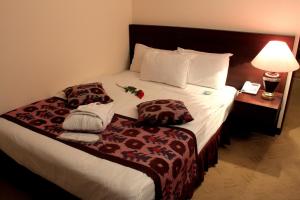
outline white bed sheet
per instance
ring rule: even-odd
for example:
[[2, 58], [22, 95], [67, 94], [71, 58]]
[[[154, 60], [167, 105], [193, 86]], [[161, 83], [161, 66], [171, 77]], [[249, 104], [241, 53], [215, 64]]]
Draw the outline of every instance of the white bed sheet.
[[[14, 159], [20, 164], [63, 188], [81, 198], [86, 199], [154, 199], [154, 184], [151, 178], [139, 171], [94, 156], [29, 130], [4, 119], [0, 118], [0, 148]], [[116, 75], [99, 77], [97, 80], [90, 80], [86, 82], [100, 81], [109, 95], [115, 100], [115, 112], [122, 115], [137, 118], [136, 105], [144, 101], [159, 99], [175, 99], [182, 100], [191, 113], [194, 118], [194, 121], [181, 126], [194, 132], [197, 139], [198, 149], [199, 153], [203, 147], [220, 126], [226, 118], [237, 90], [228, 86], [221, 90], [215, 90], [192, 85], [188, 85], [185, 89], [178, 88], [162, 84], [145, 81], [141, 81], [138, 73], [127, 71]], [[145, 91], [145, 97], [141, 100], [116, 86], [116, 83], [126, 86], [131, 85]], [[204, 93], [208, 91], [212, 93], [209, 95]]]

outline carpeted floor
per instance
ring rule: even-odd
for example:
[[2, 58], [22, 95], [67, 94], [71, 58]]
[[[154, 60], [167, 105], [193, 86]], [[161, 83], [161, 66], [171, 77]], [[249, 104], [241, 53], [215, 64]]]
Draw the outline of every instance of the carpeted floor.
[[[192, 200], [266, 200], [270, 199], [275, 200], [300, 200], [300, 100], [300, 79], [294, 81], [283, 128], [281, 135], [275, 137], [254, 133], [232, 138], [231, 145], [225, 147], [220, 149], [220, 157], [219, 162], [214, 168], [210, 168], [203, 183], [196, 191]], [[2, 169], [0, 172], [0, 199], [16, 199], [20, 200], [29, 199], [73, 199], [74, 197], [48, 182], [42, 182], [39, 177], [34, 177], [21, 174], [6, 174]], [[38, 185], [34, 190], [30, 183]]]
[[220, 148], [220, 158], [216, 167], [210, 168], [205, 177], [205, 180], [195, 193], [192, 200], [202, 199], [213, 200], [266, 200], [270, 199], [275, 200], [300, 200], [300, 79], [295, 79], [294, 81], [282, 132], [281, 135], [275, 137], [254, 133], [241, 137], [236, 137], [232, 138], [231, 145], [224, 148]]

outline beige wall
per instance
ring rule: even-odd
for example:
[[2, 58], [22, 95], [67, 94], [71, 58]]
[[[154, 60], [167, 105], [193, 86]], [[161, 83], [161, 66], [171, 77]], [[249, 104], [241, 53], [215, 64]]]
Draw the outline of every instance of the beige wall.
[[0, 114], [11, 109], [54, 94], [59, 90], [71, 84], [80, 82], [100, 74], [119, 72], [126, 67], [128, 60], [128, 24], [132, 22], [132, 0], [27, 0], [0, 0]]
[[197, 27], [219, 29], [248, 31], [259, 32], [290, 33], [300, 33], [300, 4], [299, 0], [215, 0], [137, 0], [133, 0], [133, 23], [150, 24], [171, 25], [178, 26]]

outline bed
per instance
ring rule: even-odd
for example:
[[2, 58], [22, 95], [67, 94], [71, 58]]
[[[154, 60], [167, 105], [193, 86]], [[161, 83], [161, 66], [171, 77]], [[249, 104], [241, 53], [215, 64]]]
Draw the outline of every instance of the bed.
[[[292, 47], [294, 37], [273, 35], [211, 30], [187, 28], [140, 25], [130, 25], [129, 29], [130, 35], [130, 58], [133, 58], [134, 47], [137, 42], [155, 48], [174, 50], [180, 47], [209, 52], [222, 53], [229, 52], [234, 54], [230, 60], [230, 64], [226, 87], [216, 90], [189, 84], [185, 89], [178, 88], [164, 84], [139, 80], [139, 73], [128, 71], [109, 76], [100, 76], [96, 79], [88, 81], [101, 81], [107, 92], [115, 101], [115, 113], [137, 119], [136, 105], [142, 101], [132, 95], [126, 93], [115, 84], [133, 85], [144, 90], [145, 94], [143, 101], [165, 98], [176, 99], [183, 101], [194, 118], [192, 122], [179, 126], [192, 132], [196, 135], [197, 151], [199, 158], [200, 180], [203, 180], [204, 172], [211, 166], [217, 163], [218, 156], [217, 150], [223, 125], [227, 118], [234, 100], [236, 92], [241, 86], [245, 79], [259, 82], [262, 72], [251, 67], [249, 62], [270, 39], [278, 39], [286, 41]], [[76, 149], [61, 142], [44, 136], [22, 126], [17, 125], [9, 120], [0, 117], [0, 147], [2, 151], [11, 157], [17, 162], [37, 174], [54, 183], [78, 197], [85, 199], [156, 199], [156, 187], [152, 179], [144, 173], [129, 167], [91, 155], [83, 151]], [[283, 80], [281, 84], [285, 82], [286, 74], [282, 74]], [[248, 44], [252, 44], [250, 49], [243, 48]], [[277, 88], [283, 92], [284, 84]]]

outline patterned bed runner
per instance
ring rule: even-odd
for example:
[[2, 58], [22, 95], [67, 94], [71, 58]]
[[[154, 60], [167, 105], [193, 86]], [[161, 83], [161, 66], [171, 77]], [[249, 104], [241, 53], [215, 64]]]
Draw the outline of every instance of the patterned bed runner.
[[0, 116], [4, 118], [36, 132], [52, 138], [101, 158], [109, 160], [138, 170], [146, 174], [153, 179], [155, 186], [155, 195], [156, 199], [184, 199], [191, 198], [194, 190], [200, 182], [199, 178], [197, 149], [195, 137], [193, 133], [184, 129], [171, 127], [135, 127], [135, 119], [115, 114], [111, 123], [103, 132], [99, 133], [102, 137], [98, 142], [91, 144], [69, 142], [58, 140], [57, 137], [63, 132], [62, 125], [65, 118], [71, 110], [65, 106], [65, 100], [55, 97], [48, 99], [36, 102], [26, 106], [16, 109]]

